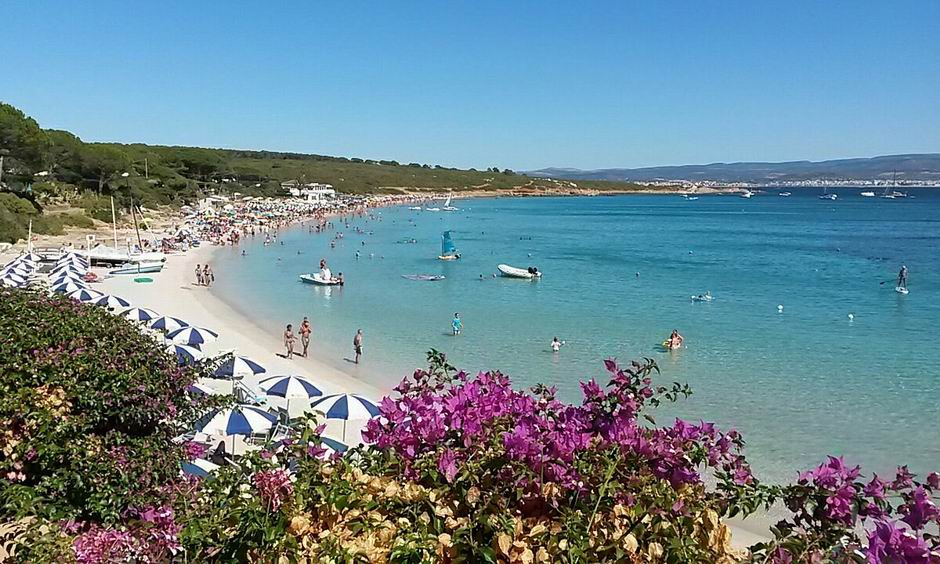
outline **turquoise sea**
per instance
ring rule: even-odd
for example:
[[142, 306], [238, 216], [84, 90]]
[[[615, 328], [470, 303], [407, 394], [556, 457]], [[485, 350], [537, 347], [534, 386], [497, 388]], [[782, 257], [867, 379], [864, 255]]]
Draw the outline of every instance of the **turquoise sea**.
[[[689, 382], [696, 393], [691, 399], [660, 411], [661, 420], [677, 415], [736, 427], [744, 434], [755, 470], [766, 479], [787, 480], [833, 453], [883, 473], [904, 462], [921, 473], [940, 465], [940, 191], [913, 190], [914, 199], [898, 200], [859, 197], [860, 189], [843, 188], [836, 202], [818, 200], [821, 190], [803, 189], [784, 199], [771, 190], [747, 200], [734, 196], [706, 196], [691, 202], [677, 196], [639, 196], [459, 200], [459, 212], [419, 212], [401, 208], [375, 210], [375, 219], [334, 220], [335, 230], [317, 235], [302, 225], [282, 231], [278, 244], [266, 247], [259, 236], [238, 248], [221, 251], [214, 265], [222, 297], [275, 335], [308, 314], [314, 327], [314, 350], [341, 368], [387, 389], [424, 362], [424, 352], [433, 347], [445, 351], [453, 363], [469, 370], [501, 369], [519, 385], [556, 384], [563, 399], [579, 399], [578, 381], [595, 376], [606, 382], [602, 359], [652, 357], [662, 366], [661, 380]], [[344, 289], [302, 285], [297, 275], [317, 270], [320, 257], [347, 278]], [[499, 263], [537, 267], [545, 273], [539, 282], [491, 277]], [[449, 263], [438, 260], [441, 232], [450, 229], [463, 258]], [[355, 329], [365, 330], [364, 363], [359, 368], [347, 362]], [[686, 349], [666, 353], [658, 345], [675, 327], [686, 337]], [[895, 293], [893, 279], [902, 262], [910, 268], [910, 295]], [[422, 282], [403, 279], [402, 274], [443, 274], [444, 281]], [[464, 320], [464, 335], [451, 336], [451, 318], [458, 311]], [[712, 303], [692, 303], [689, 296], [711, 290]], [[558, 355], [548, 351], [553, 335], [567, 342]]]

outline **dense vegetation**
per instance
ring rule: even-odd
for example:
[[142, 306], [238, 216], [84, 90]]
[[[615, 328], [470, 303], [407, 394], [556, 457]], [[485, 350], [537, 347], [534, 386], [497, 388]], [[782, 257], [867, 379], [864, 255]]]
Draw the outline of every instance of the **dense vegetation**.
[[[14, 241], [25, 236], [28, 219], [24, 206], [31, 207], [37, 215], [45, 205], [67, 204], [88, 217], [110, 222], [110, 196], [114, 197], [119, 207], [128, 209], [132, 202], [151, 208], [164, 205], [177, 205], [194, 199], [201, 194], [217, 192], [269, 196], [282, 194], [281, 183], [288, 181], [329, 183], [344, 193], [397, 193], [403, 190], [505, 190], [521, 187], [534, 191], [565, 187], [553, 181], [532, 179], [505, 169], [461, 170], [426, 164], [288, 153], [106, 143], [86, 143], [70, 132], [42, 129], [38, 123], [13, 106], [0, 103], [0, 154], [5, 156], [0, 189], [7, 188], [20, 202], [0, 201], [0, 241]], [[62, 226], [81, 219], [65, 218], [51, 223], [34, 222], [33, 229], [40, 233], [56, 233]], [[579, 185], [598, 190], [627, 190], [635, 187], [629, 184], [590, 181]]]
[[[939, 563], [940, 540], [934, 535], [940, 516], [932, 497], [940, 490], [940, 475], [932, 473], [921, 483], [902, 466], [892, 479], [863, 479], [859, 470], [834, 457], [787, 487], [763, 485], [750, 472], [740, 435], [705, 422], [658, 425], [652, 417], [657, 405], [691, 393], [684, 385], [657, 385], [658, 370], [650, 360], [623, 367], [607, 360], [608, 385], [585, 381], [580, 405], [557, 402], [551, 389], [516, 390], [502, 373], [458, 373], [440, 353], [429, 353], [429, 367], [406, 379], [380, 405], [381, 416], [371, 421], [363, 437], [370, 443], [341, 456], [325, 457], [315, 419], [301, 420], [286, 439], [201, 479], [179, 477], [180, 461], [202, 454], [193, 444], [175, 445], [170, 439], [204, 411], [227, 400], [190, 398], [185, 388], [207, 367], [181, 368], [157, 344], [130, 323], [94, 307], [18, 290], [0, 290], [0, 558], [10, 550], [14, 561], [143, 562], [181, 561], [350, 562], [736, 562]], [[733, 550], [723, 518], [756, 510], [777, 499], [793, 513], [773, 528], [774, 539], [745, 551]]]

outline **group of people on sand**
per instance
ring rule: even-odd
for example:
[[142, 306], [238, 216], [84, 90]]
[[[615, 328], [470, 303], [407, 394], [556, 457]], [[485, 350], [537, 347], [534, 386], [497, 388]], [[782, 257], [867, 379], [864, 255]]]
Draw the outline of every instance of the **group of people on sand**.
[[196, 281], [196, 285], [201, 286], [210, 286], [215, 279], [213, 270], [208, 263], [204, 265], [197, 264], [195, 268]]

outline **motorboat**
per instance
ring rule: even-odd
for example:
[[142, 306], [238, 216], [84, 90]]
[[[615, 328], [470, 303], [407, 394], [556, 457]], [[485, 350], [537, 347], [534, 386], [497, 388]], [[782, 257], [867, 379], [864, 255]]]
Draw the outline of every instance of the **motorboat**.
[[299, 277], [301, 281], [305, 283], [323, 286], [333, 286], [342, 285], [342, 280], [337, 278], [326, 278], [320, 273], [315, 273], [311, 274], [301, 274]]
[[535, 267], [529, 267], [525, 269], [514, 267], [504, 264], [499, 264], [497, 267], [498, 269], [504, 277], [527, 279], [539, 279], [543, 274]]
[[875, 192], [871, 191], [864, 191], [860, 193], [860, 196], [865, 197], [875, 197]]
[[754, 193], [746, 189], [743, 193], [739, 194], [739, 197], [747, 199], [749, 199], [753, 197]]
[[437, 207], [427, 207], [429, 208], [424, 208], [424, 211], [436, 212], [441, 211], [441, 208]]
[[778, 196], [783, 197], [788, 197], [792, 196], [792, 193], [790, 192], [782, 192], [778, 194]]
[[154, 273], [162, 271], [165, 263], [164, 261], [142, 261], [138, 262], [129, 262], [108, 271], [110, 275], [122, 275], [133, 274]]
[[412, 206], [407, 208], [410, 210], [417, 211], [421, 211], [423, 208], [420, 206]]

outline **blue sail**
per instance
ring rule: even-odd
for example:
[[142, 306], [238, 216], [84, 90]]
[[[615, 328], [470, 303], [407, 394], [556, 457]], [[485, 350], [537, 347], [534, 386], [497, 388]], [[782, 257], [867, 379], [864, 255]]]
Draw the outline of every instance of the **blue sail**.
[[442, 256], [452, 255], [456, 253], [456, 247], [451, 237], [450, 231], [445, 231], [442, 236]]

